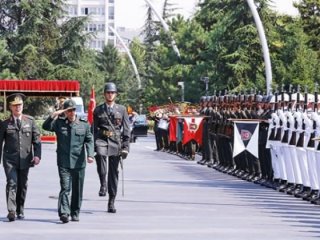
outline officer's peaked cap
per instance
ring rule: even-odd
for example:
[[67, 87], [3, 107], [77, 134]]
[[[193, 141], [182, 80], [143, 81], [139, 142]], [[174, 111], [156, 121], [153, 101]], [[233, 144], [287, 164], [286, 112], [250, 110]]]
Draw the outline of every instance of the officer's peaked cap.
[[9, 95], [7, 98], [7, 102], [11, 105], [16, 105], [23, 104], [24, 99], [25, 101], [26, 96], [24, 94], [20, 93], [16, 93]]
[[117, 92], [117, 88], [115, 84], [116, 83], [111, 82], [107, 82], [105, 85], [104, 90], [104, 92]]
[[63, 104], [63, 109], [75, 109], [76, 107], [76, 102], [74, 100], [70, 99], [66, 100]]

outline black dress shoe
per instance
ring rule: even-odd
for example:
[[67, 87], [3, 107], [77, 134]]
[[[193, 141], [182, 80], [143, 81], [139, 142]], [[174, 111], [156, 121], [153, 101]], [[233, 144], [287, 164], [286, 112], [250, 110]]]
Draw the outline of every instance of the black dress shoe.
[[262, 179], [261, 175], [256, 175], [256, 177], [255, 175], [253, 179], [252, 177], [252, 182], [255, 184], [260, 184], [261, 179]]
[[246, 174], [243, 174], [241, 178], [242, 180], [246, 180], [247, 178], [250, 174], [248, 173], [244, 173]]
[[17, 213], [17, 219], [22, 220], [25, 218], [24, 214], [23, 213], [19, 213], [18, 215]]
[[276, 189], [280, 192], [285, 192], [285, 191], [288, 186], [288, 184], [284, 183], [286, 184], [282, 184]]
[[231, 167], [226, 173], [230, 175], [233, 175], [231, 174], [237, 170], [233, 167]]
[[245, 180], [249, 182], [252, 182], [253, 177], [254, 179], [254, 174], [250, 174], [250, 176], [249, 174]]
[[320, 205], [316, 203], [320, 202], [320, 197], [318, 196], [316, 197], [310, 201], [312, 204], [313, 204]]
[[60, 220], [64, 223], [68, 223], [69, 221], [69, 216], [67, 214], [63, 214], [60, 216]]
[[306, 192], [308, 193], [302, 196], [302, 198], [303, 200], [307, 201], [311, 201], [311, 199], [315, 199], [313, 198], [317, 197], [318, 193], [318, 190], [311, 190], [310, 192]]
[[296, 193], [296, 194], [293, 195], [297, 198], [301, 198], [305, 196], [310, 190], [310, 187], [303, 187], [301, 191]]
[[106, 196], [106, 192], [107, 190], [105, 186], [101, 186], [99, 192], [99, 196], [102, 197]]
[[7, 217], [10, 222], [15, 221], [15, 212], [14, 211], [10, 211], [7, 216]]
[[71, 221], [79, 222], [77, 221], [79, 221], [79, 217], [75, 215], [72, 215], [71, 217]]

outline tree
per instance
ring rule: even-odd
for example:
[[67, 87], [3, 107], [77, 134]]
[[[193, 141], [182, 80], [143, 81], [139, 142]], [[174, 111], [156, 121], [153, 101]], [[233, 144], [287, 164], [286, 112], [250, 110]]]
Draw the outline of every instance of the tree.
[[304, 32], [310, 37], [309, 41], [308, 42], [310, 46], [313, 50], [318, 51], [319, 56], [320, 54], [320, 0], [302, 0], [293, 4], [297, 7], [299, 11], [301, 19]]

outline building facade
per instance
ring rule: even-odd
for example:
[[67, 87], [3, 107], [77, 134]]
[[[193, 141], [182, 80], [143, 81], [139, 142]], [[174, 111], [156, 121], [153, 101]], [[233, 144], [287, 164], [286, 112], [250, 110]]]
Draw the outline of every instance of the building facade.
[[100, 51], [108, 43], [116, 46], [116, 37], [113, 33], [108, 27], [109, 26], [115, 29], [115, 0], [67, 0], [66, 3], [67, 3], [66, 10], [68, 17], [89, 16], [89, 21], [84, 31], [95, 33], [95, 37], [88, 42], [88, 46], [93, 49]]

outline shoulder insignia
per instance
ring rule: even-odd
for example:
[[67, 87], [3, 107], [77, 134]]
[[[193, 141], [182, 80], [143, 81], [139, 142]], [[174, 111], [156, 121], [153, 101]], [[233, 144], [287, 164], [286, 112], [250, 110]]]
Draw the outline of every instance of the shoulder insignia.
[[84, 117], [80, 117], [79, 120], [85, 122], [87, 122], [87, 119]]
[[28, 115], [22, 115], [22, 118], [26, 118], [32, 120], [34, 119], [32, 116]]

